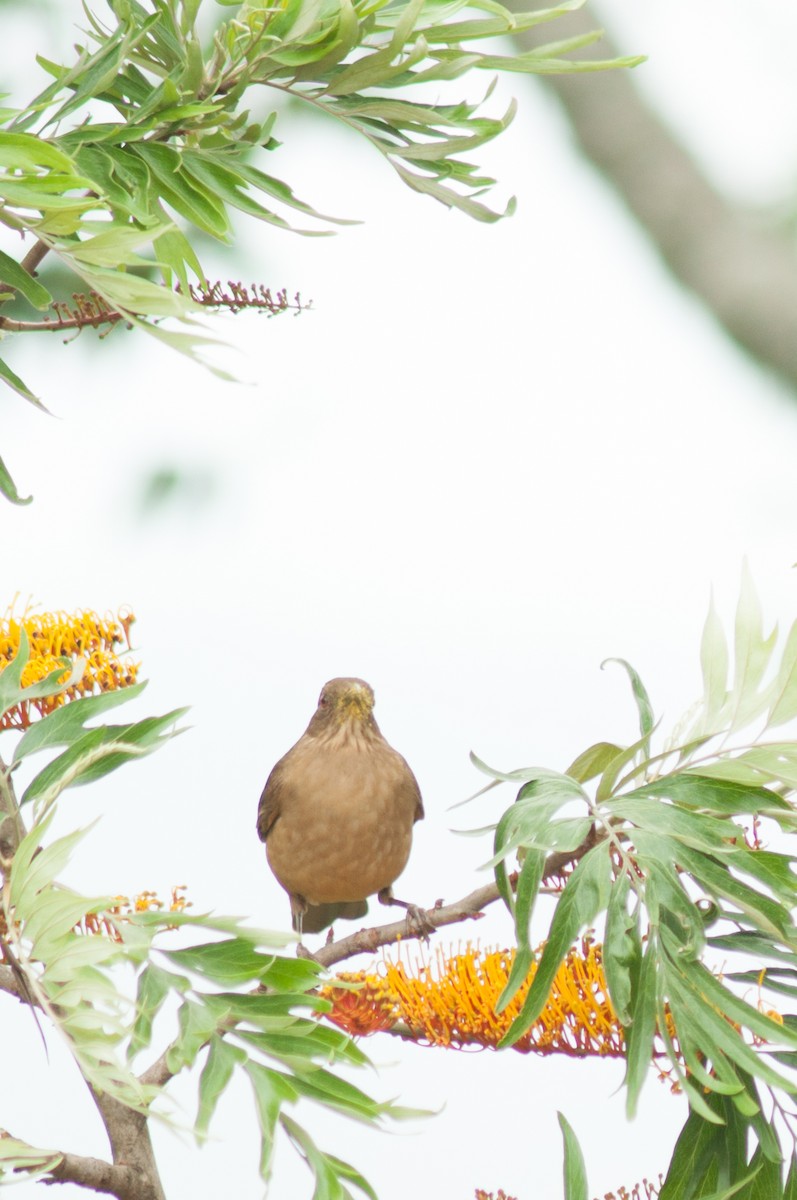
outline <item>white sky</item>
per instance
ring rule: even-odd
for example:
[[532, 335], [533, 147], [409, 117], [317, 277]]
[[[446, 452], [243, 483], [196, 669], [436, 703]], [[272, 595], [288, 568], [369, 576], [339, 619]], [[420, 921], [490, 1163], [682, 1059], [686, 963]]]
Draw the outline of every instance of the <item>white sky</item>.
[[[73, 864], [71, 880], [89, 893], [187, 885], [195, 908], [246, 914], [259, 926], [285, 927], [288, 902], [269, 874], [253, 825], [258, 797], [269, 768], [306, 727], [321, 684], [335, 674], [360, 674], [376, 687], [378, 721], [418, 774], [428, 812], [399, 892], [423, 903], [460, 897], [482, 881], [487, 841], [456, 838], [449, 830], [492, 822], [512, 798], [501, 790], [453, 814], [446, 809], [481, 785], [467, 751], [505, 769], [533, 763], [561, 769], [592, 741], [634, 739], [635, 714], [620, 670], [598, 670], [603, 657], [622, 654], [639, 668], [667, 728], [698, 692], [698, 638], [712, 583], [726, 617], [732, 612], [741, 561], [748, 554], [769, 617], [790, 621], [796, 612], [797, 404], [730, 345], [700, 308], [677, 290], [605, 186], [572, 153], [568, 131], [547, 95], [517, 76], [500, 85], [493, 109], [518, 95], [517, 122], [481, 159], [520, 203], [514, 219], [485, 228], [407, 191], [371, 150], [334, 128], [285, 118], [270, 169], [321, 209], [366, 221], [329, 239], [296, 239], [244, 221], [238, 274], [312, 297], [315, 311], [264, 323], [246, 314], [221, 326], [240, 352], [226, 359], [248, 384], [226, 384], [139, 335], [15, 347], [12, 364], [58, 416], [51, 421], [4, 393], [2, 453], [33, 506], [2, 510], [4, 603], [18, 591], [46, 608], [133, 606], [136, 642], [151, 684], [140, 714], [191, 704], [192, 730], [154, 757], [63, 799], [60, 829], [104, 815]], [[419, 1194], [459, 1200], [478, 1186], [527, 1199], [561, 1196], [561, 1150], [554, 1110], [562, 1108], [582, 1141], [594, 1196], [665, 1169], [686, 1107], [651, 1076], [636, 1124], [624, 1123], [621, 1065], [422, 1050], [379, 1039], [366, 1044], [381, 1074], [358, 1081], [406, 1104], [443, 1109], [439, 1116], [388, 1137], [340, 1120], [313, 1120], [320, 1143], [361, 1168], [384, 1200]], [[747, 202], [784, 204], [795, 180], [793, 40], [797, 18], [780, 0], [612, 0], [602, 6], [630, 50], [651, 56], [636, 74], [721, 183]], [[20, 1013], [18, 1043], [30, 1084], [24, 1099], [4, 1088], [0, 1124], [41, 1145], [104, 1154], [93, 1111], [55, 1045], [47, 1067], [31, 1020]], [[200, 1155], [165, 1131], [157, 1136], [168, 1196], [259, 1196], [254, 1117], [240, 1088], [221, 1104], [214, 1143]], [[139, 502], [148, 470], [176, 466], [197, 488], [196, 498], [143, 517]], [[309, 1196], [309, 1179], [285, 1147], [278, 1155], [273, 1196]], [[498, 912], [460, 936], [506, 945], [510, 923]]]

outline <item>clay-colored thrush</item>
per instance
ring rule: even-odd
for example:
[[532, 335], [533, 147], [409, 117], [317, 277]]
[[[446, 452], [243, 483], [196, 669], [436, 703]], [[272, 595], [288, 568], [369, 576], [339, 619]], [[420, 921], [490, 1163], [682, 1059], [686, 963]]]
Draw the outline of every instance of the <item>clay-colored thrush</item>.
[[355, 678], [336, 678], [323, 687], [316, 711], [304, 735], [272, 769], [260, 799], [256, 826], [273, 873], [289, 895], [295, 932], [319, 932], [338, 917], [355, 919], [368, 913], [367, 897], [377, 892], [381, 902], [413, 908], [393, 898], [391, 887], [407, 863], [411, 847], [413, 826], [424, 814], [419, 786], [406, 760], [385, 741], [373, 716], [374, 692], [365, 681]]

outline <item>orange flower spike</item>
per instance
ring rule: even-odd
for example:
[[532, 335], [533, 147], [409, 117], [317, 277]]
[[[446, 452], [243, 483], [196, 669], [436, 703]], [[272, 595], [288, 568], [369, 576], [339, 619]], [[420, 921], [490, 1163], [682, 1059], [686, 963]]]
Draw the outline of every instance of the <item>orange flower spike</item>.
[[[473, 1044], [496, 1046], [522, 1007], [536, 968], [532, 967], [528, 978], [501, 1014], [495, 1007], [508, 978], [515, 952], [481, 953], [469, 946], [465, 951], [447, 958], [439, 951], [434, 966], [418, 966], [415, 978], [409, 975], [402, 962], [385, 961], [386, 983], [395, 998], [400, 1017], [418, 1039], [442, 1046]], [[588, 1054], [621, 1056], [623, 1049], [623, 1036], [608, 999], [599, 949], [586, 944], [569, 956], [557, 974], [550, 997], [538, 1021], [514, 1046], [521, 1052]]]

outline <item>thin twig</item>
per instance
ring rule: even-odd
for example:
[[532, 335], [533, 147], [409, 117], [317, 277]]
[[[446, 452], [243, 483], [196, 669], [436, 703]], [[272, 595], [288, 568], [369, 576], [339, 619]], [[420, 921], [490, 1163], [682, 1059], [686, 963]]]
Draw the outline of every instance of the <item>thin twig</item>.
[[21, 268], [33, 276], [36, 270], [50, 249], [50, 246], [40, 240], [37, 240], [20, 263]]

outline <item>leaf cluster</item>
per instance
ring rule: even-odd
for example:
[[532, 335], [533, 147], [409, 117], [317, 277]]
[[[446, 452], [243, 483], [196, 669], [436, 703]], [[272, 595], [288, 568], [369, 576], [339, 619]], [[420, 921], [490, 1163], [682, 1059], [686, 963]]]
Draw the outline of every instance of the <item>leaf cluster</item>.
[[[713, 603], [705, 625], [701, 651], [704, 695], [659, 751], [652, 705], [640, 677], [628, 663], [617, 660], [629, 676], [639, 718], [639, 736], [627, 746], [605, 741], [589, 747], [563, 772], [533, 767], [502, 773], [473, 760], [493, 780], [484, 791], [506, 781], [520, 785], [515, 801], [494, 827], [494, 866], [498, 887], [514, 917], [519, 953], [499, 1006], [505, 1006], [525, 980], [532, 957], [530, 925], [549, 855], [565, 852], [575, 864], [557, 898], [532, 985], [505, 1041], [511, 1045], [538, 1017], [559, 964], [581, 932], [599, 925], [603, 930], [603, 963], [612, 1003], [625, 1030], [627, 1107], [632, 1116], [653, 1059], [662, 1060], [692, 1109], [689, 1138], [699, 1129], [702, 1146], [716, 1147], [730, 1128], [758, 1138], [757, 1158], [749, 1161], [741, 1152], [707, 1177], [706, 1188], [687, 1195], [731, 1196], [754, 1176], [780, 1178], [781, 1150], [774, 1122], [765, 1120], [759, 1088], [767, 1089], [780, 1112], [779, 1094], [797, 1094], [797, 1018], [777, 1012], [772, 998], [797, 997], [795, 904], [797, 895], [794, 852], [797, 741], [771, 733], [797, 717], [797, 622], [790, 630], [778, 659], [776, 631], [764, 636], [756, 592], [745, 568], [736, 616], [732, 658]], [[506, 862], [516, 855], [520, 863], [516, 892], [510, 887]], [[763, 848], [761, 833], [767, 830], [779, 849]], [[687, 1196], [672, 1185], [662, 1196]]]
[[[599, 33], [567, 38], [518, 55], [484, 53], [483, 43], [566, 15], [584, 0], [565, 0], [556, 7], [515, 15], [493, 0], [247, 0], [243, 4], [217, 0], [227, 15], [206, 37], [201, 20], [202, 0], [108, 0], [112, 19], [105, 25], [87, 8], [89, 24], [74, 61], [65, 65], [37, 57], [52, 81], [23, 107], [0, 109], [0, 223], [15, 234], [32, 235], [35, 245], [21, 263], [0, 249], [0, 305], [19, 299], [35, 313], [52, 309], [53, 295], [33, 272], [46, 253], [55, 254], [81, 289], [93, 297], [91, 324], [121, 319], [145, 329], [180, 350], [193, 354], [208, 340], [190, 327], [199, 308], [190, 298], [190, 279], [206, 280], [194, 243], [199, 233], [226, 244], [233, 240], [232, 214], [237, 211], [278, 229], [293, 229], [294, 214], [322, 223], [348, 223], [315, 210], [264, 165], [279, 144], [274, 133], [279, 102], [289, 97], [364, 137], [410, 187], [485, 222], [498, 218], [480, 197], [495, 184], [468, 156], [506, 129], [515, 107], [496, 117], [479, 116], [480, 104], [441, 102], [441, 89], [473, 70], [543, 73], [632, 65], [639, 59], [577, 61], [566, 56], [598, 39]], [[19, 320], [0, 315], [0, 333], [65, 327], [61, 313], [57, 319]], [[35, 395], [2, 359], [0, 379], [31, 402]], [[0, 490], [17, 503], [22, 501], [5, 467], [0, 462]], [[175, 317], [185, 328], [166, 330], [158, 323]], [[304, 225], [295, 231], [315, 235], [328, 230]]]

